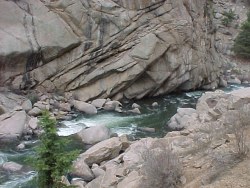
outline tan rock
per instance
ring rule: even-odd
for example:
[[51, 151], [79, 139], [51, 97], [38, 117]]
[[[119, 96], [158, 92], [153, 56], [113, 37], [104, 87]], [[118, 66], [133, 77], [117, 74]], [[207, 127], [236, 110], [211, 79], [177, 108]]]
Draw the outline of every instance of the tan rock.
[[129, 187], [130, 188], [141, 188], [142, 175], [141, 177], [137, 171], [132, 171], [132, 172], [119, 183], [118, 182], [117, 188], [125, 188]]
[[105, 126], [99, 125], [101, 126], [94, 126], [83, 130], [77, 133], [77, 135], [81, 138], [83, 143], [90, 144], [95, 144], [102, 141], [107, 139], [110, 138], [111, 134], [111, 133], [110, 129]]
[[4, 139], [13, 138], [15, 139], [21, 136], [25, 128], [26, 121], [27, 119], [27, 113], [26, 115], [25, 111], [18, 111], [8, 114], [9, 115], [4, 114], [0, 116], [0, 139]]
[[95, 177], [95, 176], [92, 171], [87, 164], [83, 161], [80, 162], [82, 163], [76, 162], [73, 164], [73, 174], [77, 176], [82, 178], [82, 179], [86, 181], [90, 181], [94, 179]]
[[28, 123], [29, 127], [34, 130], [38, 128], [38, 118], [36, 117], [31, 117], [31, 118]]
[[104, 105], [106, 101], [106, 99], [96, 99], [92, 101], [91, 104], [95, 106], [97, 108], [102, 108]]
[[114, 137], [107, 140], [100, 142], [92, 147], [82, 154], [81, 154], [75, 164], [81, 163], [84, 161], [89, 165], [91, 165], [95, 163], [99, 165], [102, 161], [109, 160], [118, 156], [120, 151], [122, 147], [122, 144], [119, 139], [120, 138]]
[[97, 111], [96, 107], [92, 105], [85, 102], [74, 100], [73, 103], [74, 107], [78, 110], [83, 112], [87, 114], [96, 114], [97, 112]]
[[23, 167], [23, 166], [17, 163], [13, 162], [5, 162], [2, 167], [3, 167], [4, 170], [14, 172], [20, 171]]

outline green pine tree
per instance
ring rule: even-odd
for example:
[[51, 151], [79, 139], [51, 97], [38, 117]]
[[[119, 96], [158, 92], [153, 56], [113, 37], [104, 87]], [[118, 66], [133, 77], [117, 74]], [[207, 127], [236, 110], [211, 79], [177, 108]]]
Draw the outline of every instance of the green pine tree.
[[41, 142], [36, 151], [36, 155], [34, 161], [34, 165], [38, 173], [38, 186], [41, 188], [61, 188], [66, 186], [61, 184], [61, 176], [66, 175], [69, 171], [71, 167], [73, 161], [77, 156], [79, 152], [75, 150], [70, 152], [69, 151], [65, 151], [65, 147], [69, 144], [69, 140], [61, 138], [57, 135], [56, 126], [56, 120], [51, 118], [48, 111], [44, 111], [40, 119], [39, 118], [39, 123], [44, 131], [40, 138]]
[[250, 58], [250, 11], [247, 16], [248, 18], [243, 24], [241, 27], [241, 31], [237, 37], [236, 38], [234, 43], [233, 50], [237, 56], [245, 58]]

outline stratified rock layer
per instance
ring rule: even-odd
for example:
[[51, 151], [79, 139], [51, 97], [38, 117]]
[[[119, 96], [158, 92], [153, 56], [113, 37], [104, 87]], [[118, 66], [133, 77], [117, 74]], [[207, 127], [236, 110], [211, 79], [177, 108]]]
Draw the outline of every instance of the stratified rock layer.
[[184, 1], [168, 0], [143, 1], [103, 0], [58, 0], [54, 1], [50, 0], [39, 1], [31, 0], [22, 0], [18, 1], [0, 1], [0, 8], [1, 15], [0, 20], [0, 72], [0, 85], [10, 85], [14, 89], [36, 88], [50, 91], [61, 90], [73, 93], [74, 98], [78, 100], [87, 101], [91, 99], [111, 97], [118, 100], [123, 97], [140, 99], [145, 96], [156, 96], [176, 90], [187, 90], [202, 87], [207, 89], [217, 87], [220, 74], [220, 58], [214, 47], [214, 36], [212, 18], [210, 7], [205, 0]]

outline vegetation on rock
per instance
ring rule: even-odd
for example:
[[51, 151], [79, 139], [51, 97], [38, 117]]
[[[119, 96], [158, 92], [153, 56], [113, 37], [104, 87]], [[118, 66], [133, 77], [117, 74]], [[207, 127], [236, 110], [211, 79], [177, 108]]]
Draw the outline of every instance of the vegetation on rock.
[[233, 52], [234, 50], [235, 54], [239, 56], [239, 57], [248, 58], [250, 57], [250, 11], [247, 16], [247, 20], [245, 21], [241, 27], [241, 31], [237, 37], [236, 36], [235, 42], [233, 48]]
[[224, 11], [223, 13], [224, 17], [222, 20], [222, 24], [225, 26], [229, 26], [233, 21], [234, 20], [236, 15], [232, 9], [231, 8], [228, 12]]

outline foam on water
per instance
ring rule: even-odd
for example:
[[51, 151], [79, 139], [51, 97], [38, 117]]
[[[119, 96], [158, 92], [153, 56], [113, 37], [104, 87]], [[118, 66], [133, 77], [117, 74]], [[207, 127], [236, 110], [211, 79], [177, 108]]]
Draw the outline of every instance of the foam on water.
[[22, 186], [26, 183], [32, 180], [37, 174], [35, 171], [30, 171], [30, 172], [23, 174], [25, 173], [23, 173], [19, 175], [20, 176], [16, 175], [12, 177], [10, 177], [11, 180], [4, 183], [5, 184], [0, 185], [1, 188], [17, 188]]
[[59, 128], [58, 134], [61, 136], [68, 136], [76, 133], [82, 130], [84, 126], [81, 126], [81, 124], [90, 127], [99, 125], [103, 125], [109, 127], [111, 130], [119, 135], [126, 134], [131, 134], [136, 131], [137, 124], [133, 122], [135, 122], [148, 116], [149, 115], [133, 115], [125, 116], [122, 114], [113, 113], [109, 113], [99, 114], [94, 116], [88, 117], [81, 117], [80, 119], [69, 121], [65, 121], [61, 122], [67, 127]]

